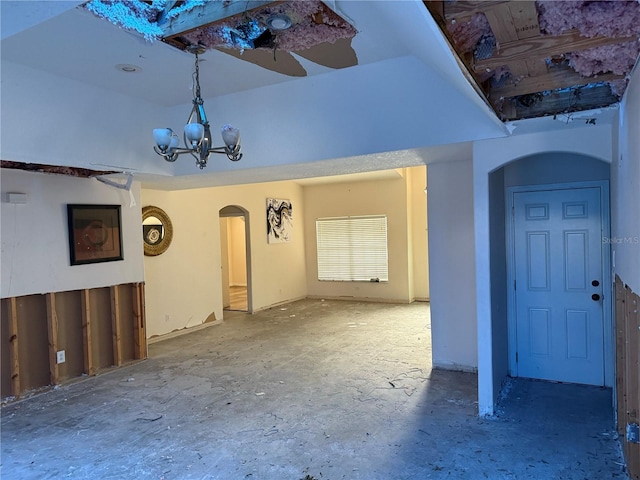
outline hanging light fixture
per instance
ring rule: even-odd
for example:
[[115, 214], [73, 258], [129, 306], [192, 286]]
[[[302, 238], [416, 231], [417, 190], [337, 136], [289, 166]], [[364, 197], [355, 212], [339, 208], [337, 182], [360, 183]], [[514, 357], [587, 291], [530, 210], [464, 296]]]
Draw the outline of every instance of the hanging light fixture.
[[184, 128], [183, 139], [186, 148], [178, 148], [179, 142], [177, 134], [170, 128], [164, 128], [154, 129], [153, 134], [156, 145], [154, 149], [157, 154], [162, 156], [166, 161], [173, 162], [182, 154], [189, 153], [196, 159], [196, 164], [201, 170], [206, 166], [209, 155], [213, 153], [224, 154], [232, 161], [239, 161], [242, 157], [240, 150], [240, 134], [238, 129], [227, 124], [222, 127], [221, 132], [225, 147], [213, 147], [210, 127], [204, 109], [200, 90], [199, 73], [199, 55], [205, 52], [205, 48], [200, 45], [192, 45], [187, 47], [187, 51], [195, 55], [194, 88], [193, 108]]

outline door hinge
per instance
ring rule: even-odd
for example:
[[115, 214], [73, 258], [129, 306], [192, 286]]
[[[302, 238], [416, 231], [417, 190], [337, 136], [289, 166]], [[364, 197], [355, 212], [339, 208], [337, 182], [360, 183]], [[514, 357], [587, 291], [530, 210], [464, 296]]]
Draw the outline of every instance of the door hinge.
[[518, 352], [516, 352], [515, 355], [515, 360], [517, 364], [518, 362], [518, 357], [519, 359], [518, 354]]
[[514, 280], [514, 290], [516, 290], [516, 280]]

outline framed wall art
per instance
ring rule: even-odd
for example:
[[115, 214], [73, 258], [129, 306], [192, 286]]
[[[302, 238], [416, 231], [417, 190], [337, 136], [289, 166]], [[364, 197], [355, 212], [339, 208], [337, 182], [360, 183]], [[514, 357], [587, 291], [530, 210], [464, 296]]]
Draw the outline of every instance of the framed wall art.
[[121, 222], [120, 205], [90, 205], [68, 204], [67, 208], [70, 252], [70, 265], [76, 265], [123, 260]]
[[267, 235], [268, 243], [281, 243], [290, 241], [293, 228], [292, 221], [292, 205], [290, 200], [271, 198], [267, 198], [266, 205]]

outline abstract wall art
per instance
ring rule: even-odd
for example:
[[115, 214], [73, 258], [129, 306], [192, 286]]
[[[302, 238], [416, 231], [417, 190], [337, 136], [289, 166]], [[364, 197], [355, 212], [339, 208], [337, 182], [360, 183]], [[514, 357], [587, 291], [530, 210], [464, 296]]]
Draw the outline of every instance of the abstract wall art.
[[281, 243], [290, 241], [293, 229], [292, 218], [292, 205], [290, 200], [285, 199], [267, 198], [266, 205], [267, 235], [268, 243]]

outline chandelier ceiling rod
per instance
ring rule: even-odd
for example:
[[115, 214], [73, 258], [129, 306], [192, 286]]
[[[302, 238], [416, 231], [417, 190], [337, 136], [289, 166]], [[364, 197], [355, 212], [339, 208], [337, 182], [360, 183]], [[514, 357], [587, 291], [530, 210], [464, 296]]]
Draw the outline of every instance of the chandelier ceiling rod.
[[153, 133], [156, 144], [154, 148], [155, 152], [163, 157], [166, 161], [173, 162], [182, 154], [189, 153], [195, 158], [197, 166], [202, 169], [206, 166], [210, 153], [225, 154], [232, 161], [239, 161], [242, 157], [239, 130], [227, 124], [222, 127], [221, 132], [225, 147], [212, 147], [213, 143], [209, 124], [204, 109], [199, 80], [199, 55], [205, 52], [205, 48], [201, 45], [190, 45], [186, 50], [195, 55], [194, 82], [194, 91], [193, 106], [184, 129], [183, 138], [185, 147], [179, 147], [179, 140], [177, 134], [170, 128], [154, 129]]

